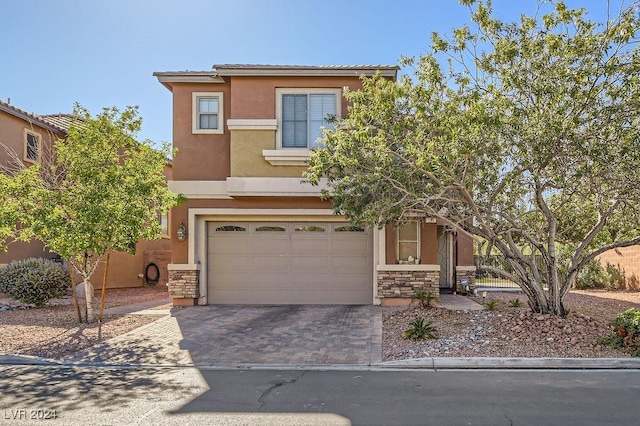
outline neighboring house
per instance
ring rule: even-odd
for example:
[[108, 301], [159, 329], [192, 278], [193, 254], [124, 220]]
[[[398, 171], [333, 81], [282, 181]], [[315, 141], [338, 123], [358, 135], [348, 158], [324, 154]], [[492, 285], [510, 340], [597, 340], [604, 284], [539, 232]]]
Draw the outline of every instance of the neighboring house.
[[[66, 132], [73, 119], [72, 115], [65, 114], [47, 115], [38, 115], [26, 112], [6, 102], [0, 100], [0, 143], [18, 155], [23, 162], [35, 164], [40, 162], [42, 153], [52, 148], [56, 140], [66, 137]], [[166, 235], [161, 240], [151, 241], [142, 240], [137, 243], [136, 256], [118, 252], [111, 255], [107, 286], [111, 288], [138, 287], [145, 285], [145, 273], [150, 263], [155, 263], [161, 273], [157, 285], [162, 286], [167, 282], [167, 265], [171, 258], [171, 245], [168, 235], [168, 221], [166, 216], [158, 219], [165, 223]], [[37, 241], [26, 243], [17, 241], [10, 244], [7, 252], [0, 252], [0, 266], [12, 261], [35, 257], [55, 258], [57, 254], [47, 251], [41, 242]], [[103, 277], [104, 269], [100, 268], [93, 277], [94, 286], [99, 290]], [[6, 149], [0, 149], [0, 163], [5, 164], [11, 158]], [[171, 163], [165, 167], [166, 180], [171, 180]], [[150, 266], [149, 273], [153, 278], [157, 275], [156, 270]]]
[[169, 267], [169, 289], [175, 305], [224, 304], [407, 304], [416, 290], [462, 290], [461, 283], [473, 286], [475, 277], [472, 238], [428, 218], [409, 224], [398, 230], [390, 226], [381, 230], [355, 227], [333, 213], [331, 202], [320, 198], [321, 189], [302, 182], [302, 174], [307, 165], [309, 150], [316, 146], [327, 116], [345, 116], [348, 106], [342, 94], [344, 86], [354, 90], [361, 88], [360, 76], [380, 72], [385, 78], [396, 79], [397, 66], [288, 66], [266, 65], [215, 65], [212, 71], [155, 72], [154, 76], [173, 94], [173, 141], [177, 151], [173, 163], [173, 178], [168, 188], [187, 197], [187, 202], [173, 209], [171, 215], [172, 263]]

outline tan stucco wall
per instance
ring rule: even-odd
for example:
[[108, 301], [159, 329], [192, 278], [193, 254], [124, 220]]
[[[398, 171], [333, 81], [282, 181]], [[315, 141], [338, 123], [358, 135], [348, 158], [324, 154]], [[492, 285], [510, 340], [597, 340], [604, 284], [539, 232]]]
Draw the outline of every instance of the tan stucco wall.
[[[264, 77], [232, 77], [231, 83], [232, 89], [231, 118], [240, 119], [275, 119], [275, 88], [342, 88], [346, 86], [353, 90], [363, 87], [358, 76], [348, 77]], [[347, 110], [346, 99], [342, 98], [342, 114], [346, 116]]]
[[[144, 274], [146, 266], [144, 262], [144, 252], [148, 250], [171, 250], [171, 241], [167, 238], [149, 241], [143, 240], [139, 241], [136, 245], [136, 254], [132, 255], [122, 252], [112, 253], [110, 256], [110, 261], [107, 279], [107, 289], [134, 287], [141, 287], [145, 285], [144, 278], [137, 277], [140, 274]], [[104, 272], [104, 264], [97, 269], [92, 278], [92, 282], [95, 288], [101, 288]]]
[[265, 130], [236, 130], [231, 132], [231, 176], [238, 177], [302, 177], [302, 173], [306, 170], [307, 166], [274, 166], [265, 160], [263, 153], [264, 149], [271, 150], [275, 150], [275, 131]]
[[[230, 132], [226, 125], [227, 119], [276, 119], [276, 88], [336, 88], [341, 89], [346, 86], [354, 90], [362, 87], [358, 77], [240, 77], [226, 77], [226, 83], [172, 83], [171, 88], [173, 95], [173, 143], [178, 152], [174, 155], [173, 180], [222, 180], [229, 176], [271, 176], [294, 177], [301, 176], [304, 166], [273, 166], [264, 160], [261, 149], [275, 149], [275, 131], [237, 131]], [[192, 92], [222, 92], [224, 107], [224, 134], [192, 134]], [[347, 114], [347, 104], [343, 97], [341, 112], [343, 116]], [[252, 137], [257, 138], [249, 142]]]
[[625, 270], [625, 277], [629, 278], [633, 275], [640, 279], [640, 245], [635, 245], [637, 246], [623, 247], [608, 251], [598, 256], [598, 259], [604, 267], [608, 263]]
[[[48, 130], [11, 115], [3, 111], [0, 111], [0, 143], [6, 146], [17, 153], [20, 159], [23, 159], [25, 136], [25, 130], [38, 134], [42, 144], [52, 145], [59, 136], [52, 133]], [[8, 156], [4, 148], [0, 148], [0, 163], [5, 164], [8, 158]]]
[[[219, 180], [228, 177], [230, 168], [229, 157], [229, 132], [226, 126], [226, 121], [229, 117], [230, 111], [230, 85], [221, 83], [215, 84], [175, 84], [172, 89], [173, 93], [173, 145], [177, 150], [173, 162], [173, 180]], [[222, 92], [224, 109], [223, 124], [224, 134], [192, 134], [192, 92]]]

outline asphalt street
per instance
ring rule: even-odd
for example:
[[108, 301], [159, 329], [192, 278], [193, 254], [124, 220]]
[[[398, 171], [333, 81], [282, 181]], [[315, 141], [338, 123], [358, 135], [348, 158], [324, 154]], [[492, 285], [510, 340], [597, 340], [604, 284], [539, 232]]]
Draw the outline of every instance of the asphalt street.
[[603, 371], [568, 371], [458, 370], [446, 371], [422, 370], [328, 369], [270, 370], [244, 369], [150, 368], [43, 366], [0, 366], [0, 424], [25, 425], [205, 425], [489, 425], [638, 425], [638, 402], [640, 398], [640, 370]]

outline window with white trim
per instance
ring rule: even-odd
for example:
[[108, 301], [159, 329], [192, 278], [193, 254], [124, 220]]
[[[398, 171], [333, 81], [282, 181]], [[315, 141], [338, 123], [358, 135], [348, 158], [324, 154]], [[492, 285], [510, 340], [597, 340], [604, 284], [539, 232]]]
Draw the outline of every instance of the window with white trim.
[[276, 89], [276, 117], [278, 122], [277, 139], [278, 148], [287, 149], [305, 148], [309, 149], [320, 146], [318, 141], [322, 136], [322, 128], [333, 129], [334, 125], [329, 119], [340, 116], [341, 89]]
[[165, 238], [169, 237], [169, 220], [168, 213], [159, 213], [158, 216], [158, 220], [160, 225], [161, 231], [161, 237]]
[[397, 228], [396, 233], [397, 248], [396, 252], [398, 263], [416, 263], [419, 261], [420, 245], [420, 223], [416, 221], [405, 223], [402, 227]]
[[24, 148], [23, 157], [25, 161], [29, 162], [36, 163], [40, 161], [41, 142], [41, 136], [36, 133], [31, 131], [25, 130], [24, 135]]
[[223, 133], [223, 92], [194, 92], [192, 95], [192, 110], [193, 114], [192, 123], [192, 133], [197, 134], [219, 134]]

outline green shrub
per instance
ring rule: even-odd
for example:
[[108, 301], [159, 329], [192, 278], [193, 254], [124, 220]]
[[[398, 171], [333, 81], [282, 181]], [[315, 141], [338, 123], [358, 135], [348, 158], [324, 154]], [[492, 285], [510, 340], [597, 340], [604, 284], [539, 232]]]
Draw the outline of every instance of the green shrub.
[[414, 340], [434, 339], [437, 338], [437, 331], [432, 321], [425, 321], [423, 317], [418, 317], [414, 320], [409, 322], [409, 328], [403, 332], [403, 337]]
[[640, 356], [640, 310], [632, 308], [618, 315], [615, 320], [611, 323], [613, 335], [599, 339], [598, 343], [605, 343], [617, 348], [629, 348], [633, 356]]
[[609, 290], [626, 290], [626, 281], [625, 272], [618, 266], [609, 263], [608, 262], [605, 268], [605, 272], [607, 276], [606, 288]]
[[488, 310], [492, 311], [496, 309], [499, 304], [499, 301], [497, 300], [490, 300], [483, 303], [483, 304], [487, 310]]
[[67, 270], [60, 264], [48, 259], [36, 258], [31, 258], [24, 260], [16, 261], [12, 262], [0, 269], [0, 291], [7, 294], [13, 298], [27, 304], [33, 304], [37, 307], [42, 307], [51, 299], [61, 297], [65, 295], [67, 290], [70, 286], [70, 278]]
[[578, 273], [574, 287], [581, 290], [586, 289], [602, 289], [607, 288], [608, 278], [607, 273], [598, 260], [590, 260]]
[[433, 303], [437, 301], [438, 299], [434, 292], [430, 291], [420, 290], [414, 293], [412, 297], [412, 301], [417, 300], [422, 308], [429, 309], [433, 307]]
[[517, 308], [523, 306], [523, 304], [517, 297], [516, 299], [510, 300], [509, 301], [509, 306], [512, 307]]

